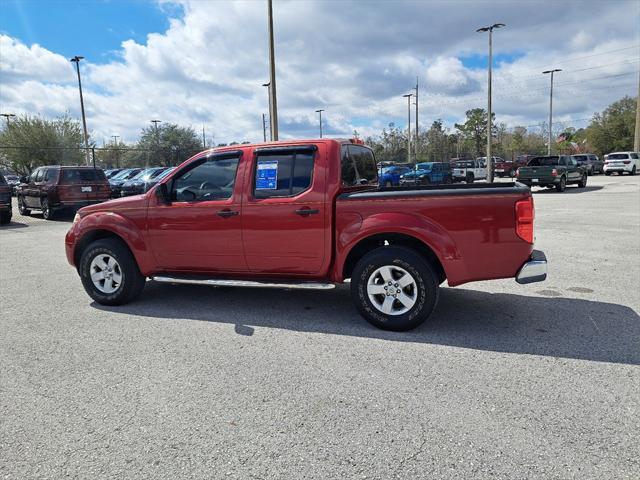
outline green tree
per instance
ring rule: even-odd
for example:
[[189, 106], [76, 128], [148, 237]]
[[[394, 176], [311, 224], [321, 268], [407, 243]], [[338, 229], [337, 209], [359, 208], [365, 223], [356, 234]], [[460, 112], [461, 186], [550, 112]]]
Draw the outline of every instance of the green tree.
[[586, 137], [588, 142], [598, 154], [602, 155], [614, 151], [627, 151], [633, 149], [633, 140], [635, 124], [635, 119], [636, 99], [625, 95], [625, 97], [613, 103], [609, 106], [601, 113], [594, 114], [591, 124], [587, 128]]
[[140, 139], [134, 149], [126, 153], [123, 160], [124, 164], [151, 165], [157, 165], [168, 166], [177, 165], [197, 153], [203, 150], [202, 140], [191, 127], [181, 127], [175, 124], [161, 124], [157, 129], [153, 126], [146, 127], [142, 131]]
[[63, 164], [68, 165], [86, 164], [83, 136], [79, 122], [65, 115], [53, 120], [48, 120], [35, 116], [24, 115], [16, 118], [0, 132], [0, 161], [4, 167], [8, 168], [22, 175], [27, 175], [38, 166]]
[[[462, 124], [455, 124], [455, 128], [461, 132], [466, 140], [471, 140], [473, 147], [475, 156], [482, 156], [486, 151], [487, 121], [487, 113], [485, 109], [479, 108], [475, 108], [470, 110], [466, 111], [466, 121]], [[496, 130], [494, 126], [492, 128], [492, 136], [496, 134]], [[496, 114], [492, 113], [492, 126]]]

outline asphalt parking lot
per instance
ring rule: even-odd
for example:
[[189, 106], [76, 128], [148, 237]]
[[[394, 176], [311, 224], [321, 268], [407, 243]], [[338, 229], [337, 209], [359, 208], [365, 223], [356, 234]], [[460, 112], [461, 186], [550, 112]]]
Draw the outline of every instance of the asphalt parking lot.
[[149, 284], [138, 302], [112, 309], [91, 302], [64, 256], [63, 238], [71, 219], [46, 222], [36, 214], [29, 218], [15, 213], [13, 223], [0, 231], [0, 478], [227, 478], [231, 479], [364, 478], [370, 479], [461, 478], [638, 479], [640, 465], [640, 177], [595, 176], [584, 190], [569, 186], [566, 192], [535, 191], [537, 247], [545, 251], [550, 263], [548, 281], [523, 287], [510, 280], [486, 282], [445, 289], [432, 321], [409, 333], [388, 333], [373, 328], [358, 315], [344, 286], [329, 292], [297, 292]]

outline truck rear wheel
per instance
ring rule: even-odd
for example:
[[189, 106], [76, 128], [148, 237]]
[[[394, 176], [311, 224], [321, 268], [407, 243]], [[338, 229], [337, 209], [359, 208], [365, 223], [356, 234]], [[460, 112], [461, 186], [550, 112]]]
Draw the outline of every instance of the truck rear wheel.
[[587, 184], [587, 175], [585, 172], [581, 178], [581, 179], [578, 183], [578, 187], [581, 188], [585, 188]]
[[555, 187], [558, 192], [564, 192], [566, 188], [566, 178], [563, 176], [562, 175], [559, 182]]
[[392, 331], [405, 331], [413, 329], [427, 320], [432, 313], [437, 303], [439, 291], [438, 277], [430, 263], [413, 250], [403, 247], [386, 246], [378, 248], [365, 255], [354, 268], [351, 281], [351, 295], [356, 307], [361, 315], [370, 323], [379, 328]]
[[108, 238], [93, 242], [86, 248], [82, 254], [79, 266], [79, 273], [84, 287], [89, 296], [97, 302], [104, 305], [120, 305], [128, 303], [140, 295], [145, 285], [146, 279], [140, 272], [135, 259], [127, 247], [119, 239]]

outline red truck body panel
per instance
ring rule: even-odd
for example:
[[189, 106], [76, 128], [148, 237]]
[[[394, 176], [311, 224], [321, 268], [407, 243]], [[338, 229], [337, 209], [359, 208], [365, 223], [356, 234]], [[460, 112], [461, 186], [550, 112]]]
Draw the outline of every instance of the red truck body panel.
[[[432, 250], [443, 268], [450, 286], [472, 281], [513, 277], [530, 256], [534, 246], [516, 235], [515, 202], [532, 196], [527, 189], [458, 194], [445, 188], [421, 193], [400, 190], [391, 194], [372, 192], [370, 187], [342, 187], [340, 153], [345, 141], [322, 139], [226, 147], [214, 150], [215, 154], [235, 150], [242, 151], [232, 195], [229, 199], [198, 202], [175, 202], [165, 206], [157, 197], [155, 188], [145, 194], [111, 201], [83, 208], [66, 237], [66, 254], [71, 265], [76, 264], [79, 245], [96, 235], [111, 233], [120, 236], [131, 250], [144, 276], [167, 272], [180, 272], [208, 274], [224, 277], [261, 277], [315, 279], [336, 282], [343, 282], [345, 262], [354, 247], [372, 236], [399, 235], [418, 240]], [[308, 145], [316, 145], [312, 182], [308, 189], [296, 196], [283, 198], [254, 198], [253, 187], [256, 148]], [[212, 153], [208, 150], [188, 160], [161, 182], [166, 184], [186, 165]], [[319, 210], [317, 215], [300, 215], [295, 212], [306, 209]], [[236, 211], [235, 216], [219, 217], [219, 211]], [[358, 192], [371, 192], [371, 198], [358, 196]]]

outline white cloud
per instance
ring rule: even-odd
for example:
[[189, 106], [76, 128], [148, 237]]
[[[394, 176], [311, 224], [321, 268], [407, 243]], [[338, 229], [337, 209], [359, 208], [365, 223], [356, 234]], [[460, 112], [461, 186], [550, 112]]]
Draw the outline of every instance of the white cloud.
[[[623, 75], [637, 70], [639, 27], [634, 21], [640, 13], [638, 2], [571, 3], [499, 2], [493, 6], [485, 2], [341, 2], [338, 10], [332, 2], [279, 1], [275, 3], [277, 71], [281, 137], [314, 136], [317, 130], [316, 108], [325, 108], [326, 130], [333, 134], [350, 135], [355, 128], [366, 135], [393, 121], [404, 124], [406, 101], [400, 97], [414, 86], [416, 74], [421, 76], [421, 126], [441, 117], [450, 122], [462, 120], [465, 110], [486, 105], [486, 70], [465, 67], [459, 57], [486, 53], [486, 36], [475, 33], [477, 26], [499, 20], [508, 25], [494, 34], [494, 53], [520, 52], [521, 58], [494, 69], [494, 108], [498, 121], [529, 125], [546, 119], [549, 78], [541, 74], [542, 67], [556, 66], [564, 70], [557, 78], [555, 109], [558, 119], [584, 118], [624, 95], [636, 93], [637, 74]], [[262, 139], [261, 114], [267, 111], [267, 91], [260, 85], [268, 80], [266, 36], [266, 5], [262, 2], [213, 2], [184, 0], [184, 16], [172, 20], [167, 32], [150, 34], [143, 44], [130, 40], [123, 42], [117, 59], [107, 63], [94, 63], [88, 58], [82, 65], [88, 125], [97, 141], [116, 133], [131, 142], [152, 117], [200, 129], [203, 122], [215, 135], [215, 142]], [[79, 105], [73, 69], [67, 59], [38, 45], [29, 46], [5, 35], [0, 36], [0, 107], [5, 111], [37, 113], [52, 116], [66, 111], [79, 116]]]

